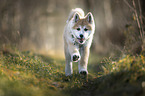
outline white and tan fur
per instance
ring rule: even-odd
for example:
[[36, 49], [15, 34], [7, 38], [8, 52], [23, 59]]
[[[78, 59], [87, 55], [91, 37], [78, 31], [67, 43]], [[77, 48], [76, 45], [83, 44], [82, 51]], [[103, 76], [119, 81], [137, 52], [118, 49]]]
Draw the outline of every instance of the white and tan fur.
[[95, 25], [93, 16], [91, 12], [89, 12], [85, 17], [84, 15], [84, 11], [80, 8], [75, 8], [77, 9], [72, 9], [72, 10], [68, 18], [65, 28], [63, 36], [64, 36], [64, 47], [66, 63], [65, 70], [65, 75], [68, 76], [72, 75], [73, 74], [72, 63], [73, 62], [79, 62], [78, 67], [80, 75], [81, 74], [88, 74], [87, 67], [89, 55], [91, 43], [92, 43], [93, 36], [95, 29]]

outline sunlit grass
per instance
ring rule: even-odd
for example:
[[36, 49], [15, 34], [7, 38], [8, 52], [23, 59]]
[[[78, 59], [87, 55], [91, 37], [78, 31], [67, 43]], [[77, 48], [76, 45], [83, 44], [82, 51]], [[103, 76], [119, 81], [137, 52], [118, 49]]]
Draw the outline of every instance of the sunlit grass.
[[[0, 85], [0, 95], [7, 96], [11, 95], [20, 96], [52, 96], [60, 96], [62, 95], [63, 96], [67, 94], [63, 93], [62, 94], [62, 90], [68, 90], [68, 89], [77, 87], [78, 88], [82, 86], [83, 84], [83, 82], [87, 82], [88, 81], [84, 79], [78, 74], [77, 65], [74, 64], [74, 74], [70, 77], [66, 77], [64, 73], [65, 66], [65, 62], [64, 59], [55, 59], [48, 56], [41, 55], [32, 53], [28, 51], [26, 52], [21, 52], [16, 50], [13, 52], [4, 52], [2, 51], [0, 57], [1, 55], [0, 62], [0, 78], [1, 76]], [[68, 92], [67, 96], [70, 94]]]
[[[8, 96], [12, 95], [19, 96], [41, 96], [53, 95], [54, 96], [55, 94], [57, 95], [60, 91], [55, 92], [57, 91], [60, 86], [63, 87], [63, 84], [57, 84], [56, 80], [60, 77], [61, 81], [62, 80], [61, 71], [58, 75], [58, 68], [55, 68], [56, 65], [52, 65], [51, 63], [53, 63], [53, 60], [48, 60], [51, 62], [45, 62], [43, 61], [41, 56], [36, 55], [29, 52], [19, 53], [21, 52], [16, 52], [12, 54], [11, 53], [1, 54], [0, 63], [0, 75], [1, 79], [0, 86], [0, 91], [1, 91], [0, 95]], [[30, 89], [32, 90], [29, 90]]]
[[[143, 87], [143, 83], [145, 80], [145, 62], [145, 57], [142, 55], [135, 56], [127, 55], [123, 55], [123, 56], [116, 60], [112, 58], [106, 58], [102, 61], [106, 63], [102, 68], [103, 69], [102, 76], [96, 80], [97, 86], [96, 84], [95, 91], [93, 93], [97, 95], [98, 94], [102, 95], [103, 96], [117, 96], [115, 95], [124, 96], [134, 96], [136, 94], [143, 94], [140, 96], [144, 96], [145, 92], [144, 93], [145, 88]], [[104, 91], [105, 89], [105, 93]]]
[[73, 67], [74, 73], [71, 77], [66, 77], [64, 72], [65, 66], [65, 60], [63, 59], [55, 58], [48, 56], [43, 55], [35, 54], [29, 51], [24, 52], [20, 52], [20, 51], [15, 50], [12, 52], [5, 52], [1, 51], [0, 58], [0, 96], [71, 96], [69, 95], [75, 96], [93, 94], [93, 95], [112, 96], [115, 94], [121, 94], [121, 96], [131, 96], [137, 93], [144, 94], [144, 89], [145, 73], [145, 59], [144, 55], [133, 56], [129, 55], [123, 55], [120, 57], [105, 57], [99, 56], [92, 54], [90, 56], [88, 68], [89, 74], [88, 76], [83, 76], [78, 73], [78, 64], [74, 63]]

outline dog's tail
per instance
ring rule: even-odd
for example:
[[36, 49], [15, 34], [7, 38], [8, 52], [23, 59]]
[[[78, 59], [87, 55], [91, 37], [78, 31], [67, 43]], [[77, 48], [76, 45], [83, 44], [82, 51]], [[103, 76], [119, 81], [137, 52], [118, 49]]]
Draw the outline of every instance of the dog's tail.
[[73, 16], [76, 12], [81, 16], [79, 17], [84, 17], [84, 11], [80, 8], [74, 8], [76, 9], [72, 9], [70, 13], [67, 21], [66, 20], [67, 24], [72, 18]]

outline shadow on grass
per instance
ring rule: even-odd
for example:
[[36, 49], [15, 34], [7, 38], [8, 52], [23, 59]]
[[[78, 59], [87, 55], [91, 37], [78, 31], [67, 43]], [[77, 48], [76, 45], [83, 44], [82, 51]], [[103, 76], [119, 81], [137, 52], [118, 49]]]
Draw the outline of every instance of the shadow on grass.
[[116, 62], [110, 60], [106, 62], [106, 68], [104, 68], [104, 73], [103, 71], [101, 75], [98, 74], [91, 79], [87, 82], [82, 84], [81, 86], [72, 88], [66, 92], [71, 93], [71, 96], [145, 96], [145, 67], [144, 69], [145, 63], [145, 57], [142, 55], [136, 56], [132, 56], [126, 55], [128, 56], [121, 57], [118, 61], [114, 61]]
[[82, 85], [78, 87], [78, 85], [76, 88], [76, 86], [67, 90], [64, 91], [69, 94], [70, 92], [71, 96], [144, 96], [145, 94], [145, 88], [142, 86], [145, 86], [145, 84], [143, 83], [145, 79], [145, 74], [140, 75], [142, 76], [137, 77], [137, 79], [136, 80], [132, 80], [132, 76], [135, 74], [128, 71], [124, 71], [124, 72], [113, 73], [103, 76], [97, 78], [91, 79], [86, 82], [82, 81]]

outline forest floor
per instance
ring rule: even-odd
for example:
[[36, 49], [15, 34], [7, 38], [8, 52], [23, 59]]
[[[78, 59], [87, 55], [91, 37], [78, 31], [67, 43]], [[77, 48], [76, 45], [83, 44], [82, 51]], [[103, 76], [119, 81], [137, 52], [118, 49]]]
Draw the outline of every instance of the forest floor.
[[134, 56], [128, 55], [123, 55], [117, 58], [111, 57], [103, 57], [92, 55], [90, 55], [89, 63], [88, 68], [89, 73], [88, 76], [79, 75], [78, 72], [77, 67], [77, 63], [73, 64], [74, 70], [74, 74], [70, 77], [66, 77], [64, 72], [65, 64], [65, 60], [63, 59], [54, 58], [47, 56], [43, 55], [35, 54], [29, 51], [24, 52], [7, 50], [2, 50], [4, 51], [0, 51], [0, 96], [145, 96], [145, 56], [143, 55]]

